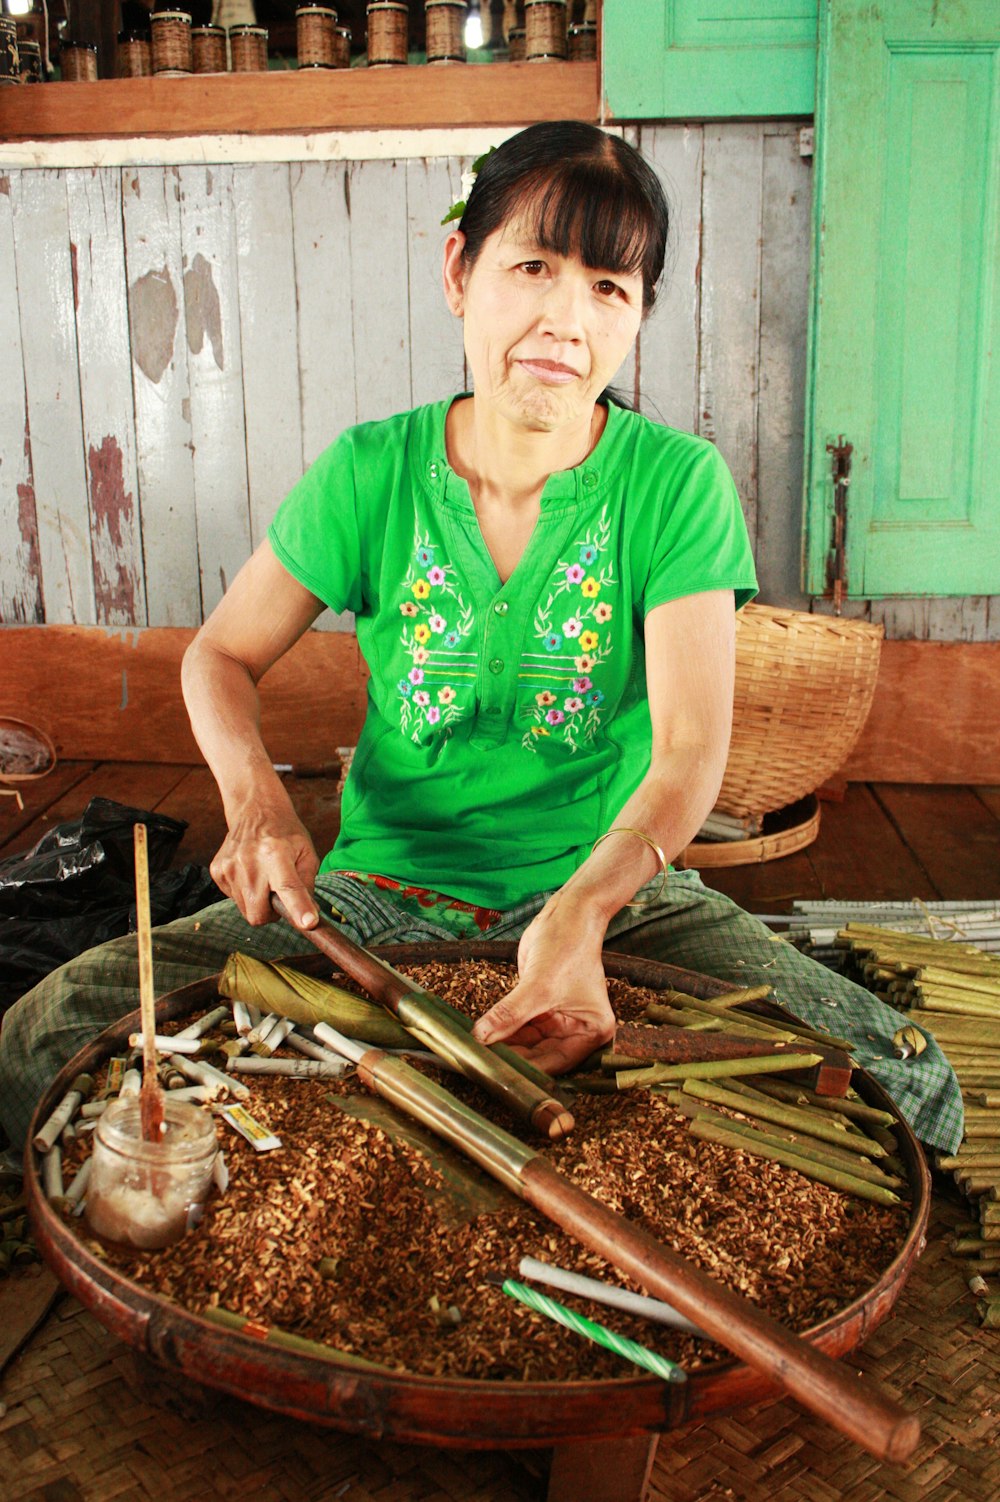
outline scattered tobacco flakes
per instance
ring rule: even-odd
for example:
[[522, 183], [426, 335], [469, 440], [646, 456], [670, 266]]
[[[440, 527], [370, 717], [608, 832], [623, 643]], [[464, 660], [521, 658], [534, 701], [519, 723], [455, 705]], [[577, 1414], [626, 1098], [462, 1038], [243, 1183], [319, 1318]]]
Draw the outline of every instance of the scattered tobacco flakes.
[[[485, 1379], [572, 1380], [635, 1375], [635, 1369], [519, 1305], [483, 1280], [488, 1272], [514, 1275], [524, 1254], [642, 1291], [613, 1267], [514, 1197], [497, 1190], [492, 1213], [440, 1216], [435, 1206], [448, 1191], [447, 1176], [410, 1142], [344, 1110], [337, 1102], [371, 1098], [352, 1074], [337, 1082], [244, 1077], [253, 1092], [247, 1108], [283, 1140], [281, 1149], [261, 1154], [219, 1123], [231, 1183], [225, 1195], [212, 1194], [199, 1227], [174, 1246], [155, 1253], [100, 1249], [118, 1271], [197, 1314], [218, 1305], [403, 1372]], [[573, 1096], [576, 1130], [560, 1143], [544, 1147], [545, 1155], [576, 1184], [641, 1225], [662, 1242], [796, 1331], [806, 1329], [866, 1293], [893, 1259], [905, 1238], [907, 1213], [856, 1200], [764, 1159], [694, 1139], [665, 1096], [634, 1091], [618, 1095]], [[516, 983], [516, 966], [482, 959], [399, 966], [417, 982], [476, 1017]], [[727, 1355], [707, 1341], [569, 1297], [573, 1307], [694, 1370]], [[609, 992], [620, 1020], [638, 1020], [656, 992], [610, 977]], [[498, 1108], [476, 1086], [447, 1074], [445, 1086], [510, 1129]], [[83, 1141], [70, 1156], [90, 1150]]]

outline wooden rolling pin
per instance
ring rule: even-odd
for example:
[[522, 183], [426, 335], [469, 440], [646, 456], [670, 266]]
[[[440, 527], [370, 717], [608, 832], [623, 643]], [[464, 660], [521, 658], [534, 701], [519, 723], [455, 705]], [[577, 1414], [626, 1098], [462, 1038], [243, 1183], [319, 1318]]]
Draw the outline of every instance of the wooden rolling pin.
[[661, 1244], [639, 1226], [605, 1206], [569, 1181], [542, 1155], [482, 1117], [399, 1058], [343, 1038], [337, 1046], [356, 1063], [360, 1080], [381, 1096], [455, 1146], [521, 1198], [588, 1247], [695, 1323], [704, 1333], [789, 1392], [799, 1402], [880, 1459], [902, 1463], [913, 1453], [920, 1439], [919, 1419], [843, 1365], [791, 1332], [738, 1293], [727, 1288]]
[[526, 1075], [493, 1050], [480, 1043], [452, 1015], [450, 1006], [361, 947], [321, 916], [316, 928], [299, 928], [277, 896], [272, 896], [272, 908], [290, 925], [389, 1010], [410, 1031], [435, 1052], [481, 1086], [517, 1118], [526, 1121], [537, 1134], [558, 1141], [574, 1128], [574, 1118], [568, 1107], [549, 1090]]

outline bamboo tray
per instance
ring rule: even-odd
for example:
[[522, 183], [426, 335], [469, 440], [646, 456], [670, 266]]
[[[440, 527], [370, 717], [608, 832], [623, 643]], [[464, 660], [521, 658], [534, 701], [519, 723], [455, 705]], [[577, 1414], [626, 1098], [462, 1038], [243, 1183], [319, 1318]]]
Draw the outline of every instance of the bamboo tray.
[[694, 841], [680, 854], [677, 864], [685, 868], [701, 869], [738, 866], [762, 863], [795, 853], [808, 847], [818, 837], [821, 814], [818, 798], [812, 793], [785, 808], [766, 815], [764, 819], [764, 832], [759, 836], [742, 840]]
[[[172, 1374], [300, 1419], [374, 1437], [471, 1449], [557, 1447], [549, 1498], [581, 1496], [638, 1502], [659, 1433], [715, 1413], [747, 1406], [777, 1391], [767, 1378], [733, 1359], [694, 1371], [684, 1385], [639, 1375], [599, 1380], [552, 1382], [485, 1381], [366, 1370], [259, 1343], [244, 1334], [226, 1330], [148, 1291], [101, 1261], [50, 1206], [41, 1189], [40, 1158], [29, 1146], [25, 1167], [26, 1196], [38, 1246], [60, 1280], [101, 1322], [135, 1350]], [[865, 1295], [807, 1332], [805, 1338], [834, 1357], [855, 1348], [889, 1314], [923, 1247], [930, 1205], [930, 1179], [920, 1145], [876, 1081], [857, 1071], [855, 1079], [863, 1099], [893, 1114], [912, 1199], [910, 1224], [901, 1251]], [[727, 990], [726, 983], [658, 962], [606, 953], [607, 974], [657, 989], [678, 988], [706, 998]], [[78, 1073], [92, 1070], [121, 1049], [138, 1024], [137, 1011], [107, 1029], [65, 1067], [39, 1103], [28, 1142]], [[514, 963], [517, 945], [483, 942], [388, 946], [376, 951], [391, 963], [488, 958]], [[159, 1022], [183, 1018], [217, 1000], [214, 976], [163, 997], [156, 1005]], [[616, 1460], [605, 1492], [593, 1474], [581, 1491], [573, 1457], [598, 1452], [612, 1440]], [[330, 962], [319, 954], [287, 962], [313, 974], [329, 974]], [[626, 1481], [627, 1459], [638, 1447], [646, 1459], [635, 1472], [637, 1484]]]

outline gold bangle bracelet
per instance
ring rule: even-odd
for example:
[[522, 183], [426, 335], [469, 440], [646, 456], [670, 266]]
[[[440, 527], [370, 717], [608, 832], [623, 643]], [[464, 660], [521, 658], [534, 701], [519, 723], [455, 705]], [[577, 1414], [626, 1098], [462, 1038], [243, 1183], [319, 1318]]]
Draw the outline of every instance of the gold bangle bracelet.
[[622, 833], [634, 835], [652, 849], [660, 862], [660, 881], [655, 891], [642, 902], [630, 902], [624, 905], [631, 908], [643, 908], [656, 902], [661, 896], [667, 881], [668, 871], [668, 863], [663, 850], [654, 840], [636, 828], [625, 826], [616, 826], [602, 834], [592, 845], [591, 854], [595, 852], [602, 842], [612, 835]]

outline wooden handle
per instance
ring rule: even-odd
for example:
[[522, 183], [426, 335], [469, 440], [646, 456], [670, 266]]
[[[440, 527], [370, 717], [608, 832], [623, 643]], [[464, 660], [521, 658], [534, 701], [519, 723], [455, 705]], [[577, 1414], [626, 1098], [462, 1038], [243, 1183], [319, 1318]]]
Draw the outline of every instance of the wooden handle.
[[408, 1030], [418, 1035], [423, 1043], [455, 1066], [543, 1137], [558, 1141], [574, 1128], [574, 1117], [561, 1100], [513, 1067], [502, 1057], [474, 1038], [469, 1030], [451, 1017], [449, 1008], [440, 999], [403, 977], [321, 917], [315, 928], [299, 928], [277, 896], [272, 896], [272, 908], [346, 973], [397, 1016]]
[[134, 850], [141, 1021], [143, 1034], [143, 1075], [140, 1104], [142, 1137], [149, 1141], [159, 1141], [163, 1112], [162, 1096], [157, 1075], [157, 1059], [155, 1043], [155, 999], [153, 975], [150, 900], [146, 825], [137, 822], [134, 827]]
[[749, 1301], [725, 1287], [566, 1180], [539, 1154], [520, 1173], [520, 1191], [524, 1199], [591, 1249], [697, 1324], [706, 1334], [784, 1388], [803, 1405], [881, 1460], [902, 1463], [913, 1453], [920, 1439], [919, 1420], [847, 1368], [779, 1324]]

